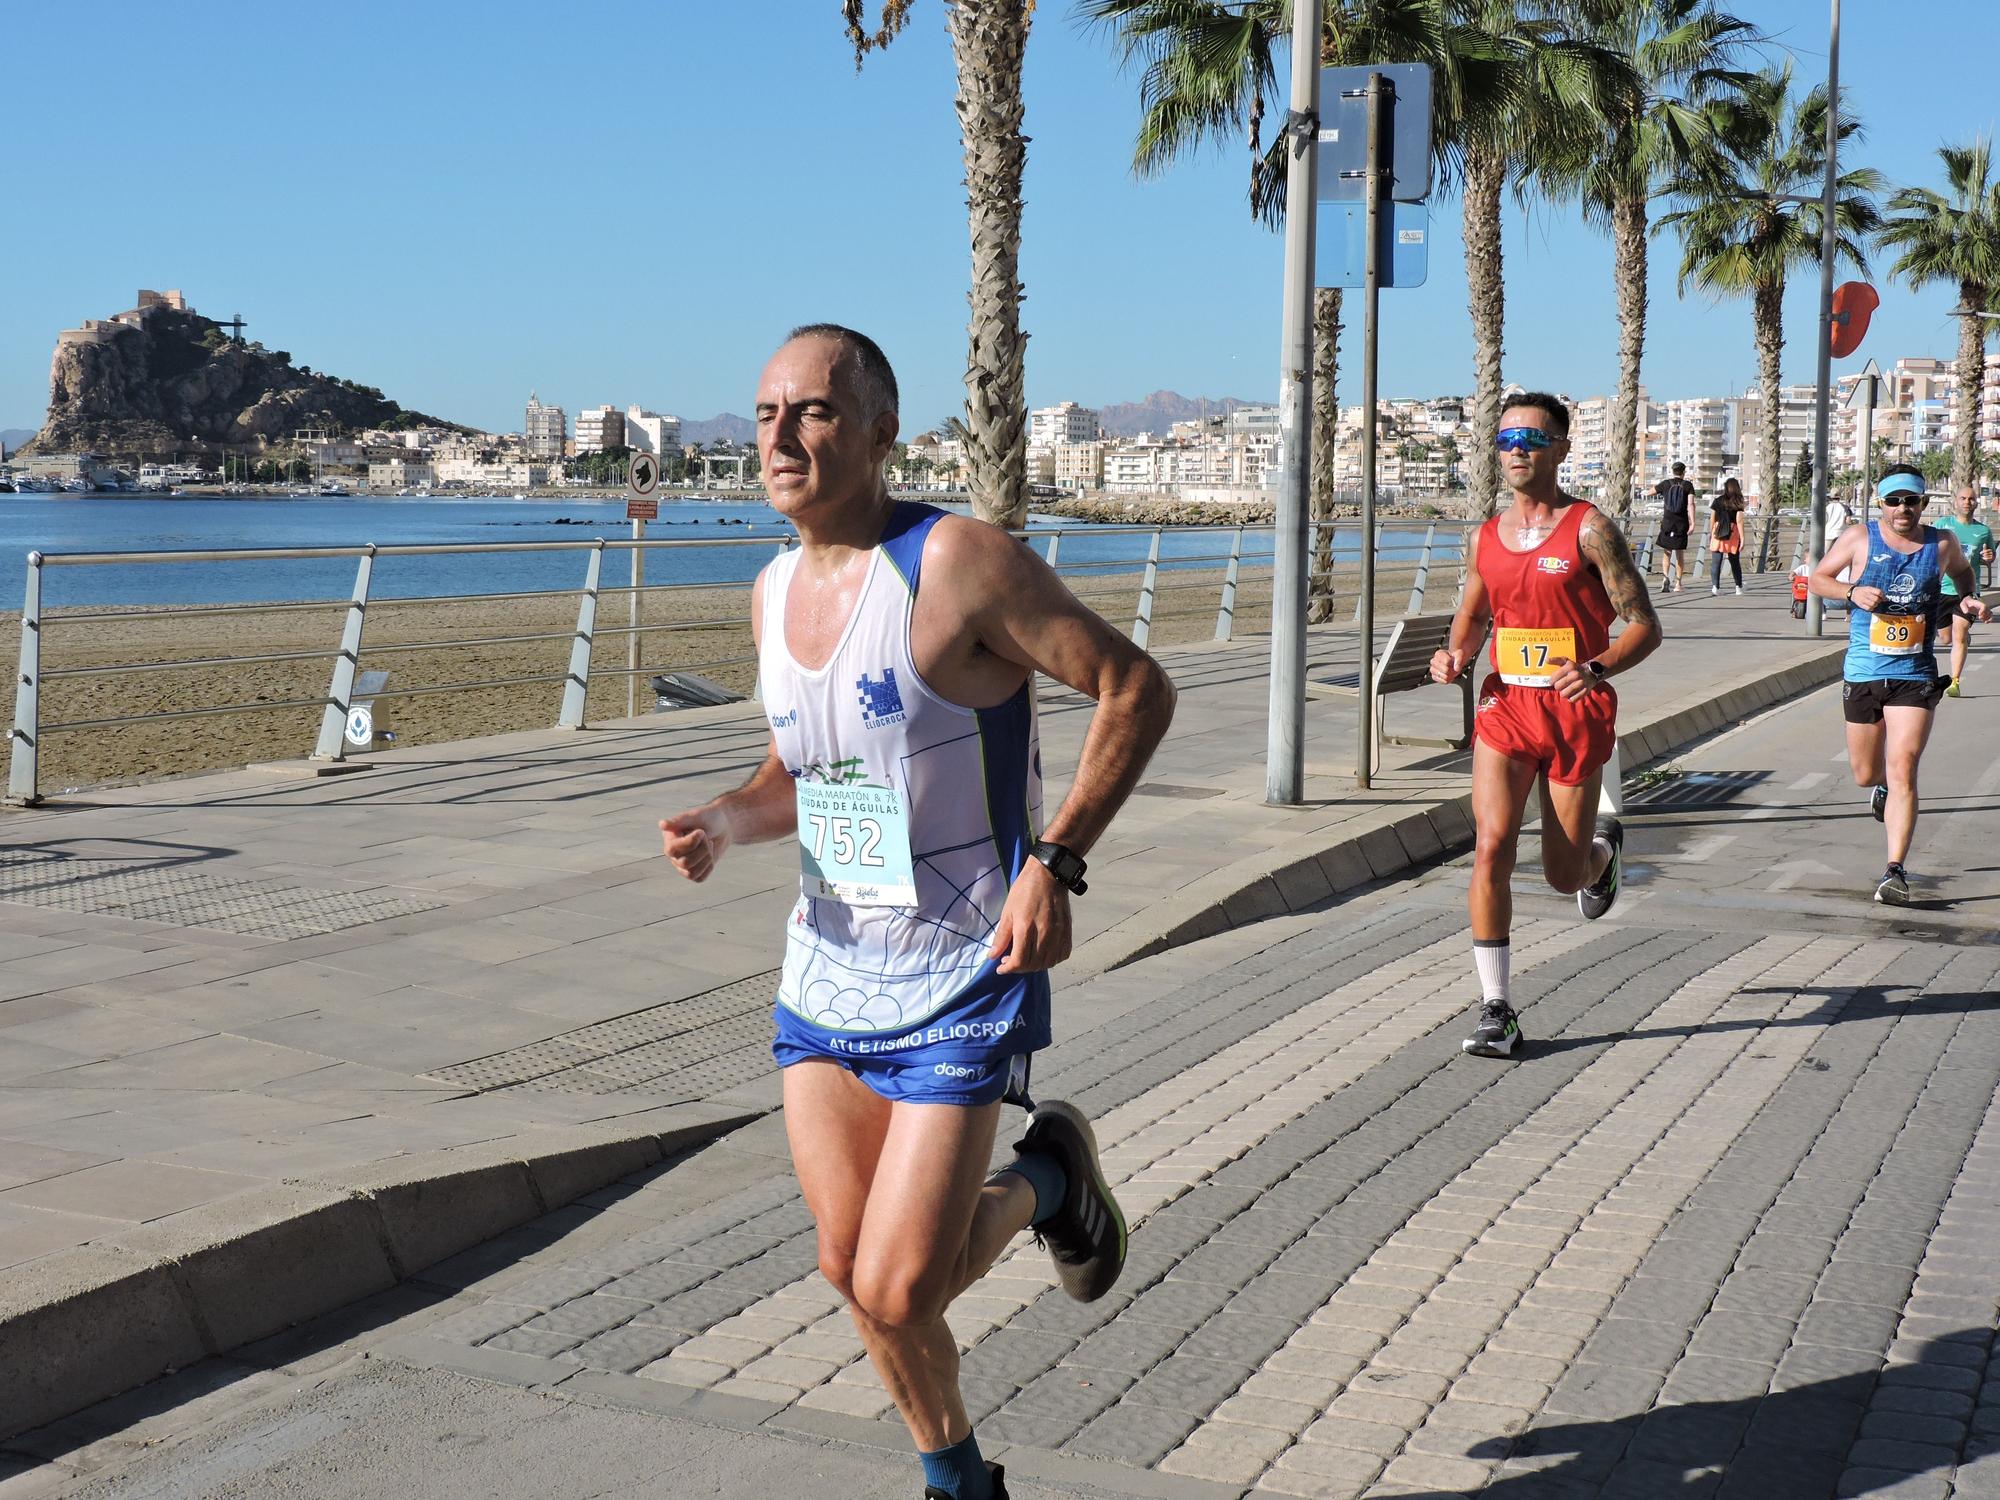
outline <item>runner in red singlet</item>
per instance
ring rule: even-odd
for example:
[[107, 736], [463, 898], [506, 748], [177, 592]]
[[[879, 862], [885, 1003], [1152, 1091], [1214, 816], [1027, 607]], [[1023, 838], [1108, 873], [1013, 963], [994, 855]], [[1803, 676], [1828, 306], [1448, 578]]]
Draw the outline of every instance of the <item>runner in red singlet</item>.
[[[1618, 893], [1623, 832], [1616, 818], [1597, 820], [1601, 773], [1615, 743], [1616, 696], [1607, 679], [1641, 661], [1662, 639], [1649, 596], [1619, 529], [1592, 506], [1559, 490], [1556, 472], [1569, 450], [1567, 409], [1557, 396], [1525, 392], [1509, 400], [1496, 438], [1513, 501], [1476, 532], [1449, 646], [1433, 656], [1432, 677], [1447, 684], [1471, 668], [1491, 625], [1493, 671], [1482, 684], [1475, 721], [1473, 805], [1477, 842], [1469, 900], [1475, 962], [1482, 989], [1480, 1018], [1464, 1049], [1481, 1056], [1509, 1057], [1524, 1039], [1509, 996], [1511, 879], [1528, 792], [1540, 782], [1544, 872], [1552, 888], [1577, 895], [1581, 914], [1593, 920], [1609, 911]], [[1608, 631], [1614, 618], [1626, 622], [1615, 642]]]

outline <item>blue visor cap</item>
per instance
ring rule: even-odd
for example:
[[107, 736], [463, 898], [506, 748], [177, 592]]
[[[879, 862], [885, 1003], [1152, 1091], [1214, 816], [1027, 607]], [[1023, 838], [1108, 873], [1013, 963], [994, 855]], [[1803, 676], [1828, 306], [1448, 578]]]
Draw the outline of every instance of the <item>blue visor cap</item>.
[[1876, 488], [1877, 497], [1884, 499], [1893, 494], [1915, 494], [1921, 496], [1928, 495], [1924, 480], [1920, 476], [1908, 474], [1894, 474], [1886, 477], [1879, 482]]

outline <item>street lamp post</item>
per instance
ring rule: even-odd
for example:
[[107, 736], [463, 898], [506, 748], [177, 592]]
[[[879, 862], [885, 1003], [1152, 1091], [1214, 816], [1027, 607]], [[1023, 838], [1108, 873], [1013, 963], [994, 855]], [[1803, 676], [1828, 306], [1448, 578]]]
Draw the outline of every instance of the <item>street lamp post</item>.
[[[1808, 519], [1808, 568], [1817, 568], [1826, 551], [1826, 481], [1830, 472], [1830, 424], [1834, 376], [1834, 191], [1840, 175], [1840, 0], [1832, 0], [1834, 11], [1826, 52], [1826, 185], [1820, 194], [1820, 382], [1812, 406], [1812, 513]], [[1806, 598], [1806, 635], [1824, 634], [1826, 607], [1818, 595], [1808, 591]]]

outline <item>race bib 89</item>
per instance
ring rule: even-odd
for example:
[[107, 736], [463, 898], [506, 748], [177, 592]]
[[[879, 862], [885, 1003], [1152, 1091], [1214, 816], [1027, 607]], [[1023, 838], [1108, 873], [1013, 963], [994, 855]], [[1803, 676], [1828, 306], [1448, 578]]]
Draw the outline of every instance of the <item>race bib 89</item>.
[[1876, 614], [1870, 617], [1869, 635], [1870, 647], [1875, 654], [1896, 656], [1921, 654], [1928, 636], [1929, 622], [1926, 617]]
[[800, 780], [796, 782], [798, 835], [805, 894], [858, 907], [913, 906], [917, 903], [907, 811], [898, 792], [890, 788]]
[[1576, 659], [1575, 632], [1567, 627], [1543, 629], [1502, 627], [1497, 631], [1496, 662], [1502, 682], [1510, 685], [1546, 688], [1556, 671], [1558, 661]]

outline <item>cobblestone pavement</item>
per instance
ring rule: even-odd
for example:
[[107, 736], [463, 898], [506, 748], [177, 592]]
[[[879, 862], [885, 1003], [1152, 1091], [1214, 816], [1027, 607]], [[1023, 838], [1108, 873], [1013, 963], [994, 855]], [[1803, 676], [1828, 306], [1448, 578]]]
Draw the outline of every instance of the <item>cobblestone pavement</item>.
[[[1071, 1304], [1026, 1239], [952, 1309], [967, 1399], [986, 1450], [1006, 1463], [1017, 1497], [1492, 1494], [1508, 1497], [2000, 1497], [2000, 1367], [1989, 1363], [2000, 1290], [2000, 959], [1990, 838], [2000, 774], [1990, 755], [2000, 699], [1968, 700], [1925, 766], [1935, 810], [1919, 830], [1924, 907], [1899, 913], [1864, 899], [1881, 836], [1855, 794], [1827, 790], [1838, 707], [1826, 691], [1689, 756], [1682, 778], [1628, 808], [1632, 889], [1612, 919], [1588, 925], [1521, 871], [1513, 973], [1530, 1045], [1517, 1063], [1490, 1063], [1460, 1053], [1472, 992], [1460, 864], [1310, 916], [1265, 923], [1065, 990], [1098, 1023], [1042, 1055], [1035, 1089], [1089, 1111], [1133, 1230], [1127, 1274], [1100, 1304]], [[516, 1266], [433, 1279], [452, 1295], [376, 1345], [381, 1360], [797, 1442], [859, 1444], [894, 1454], [872, 1495], [904, 1493], [909, 1442], [816, 1262], [810, 1220], [781, 1162], [694, 1195], [696, 1161], [627, 1184], [620, 1227]]]

